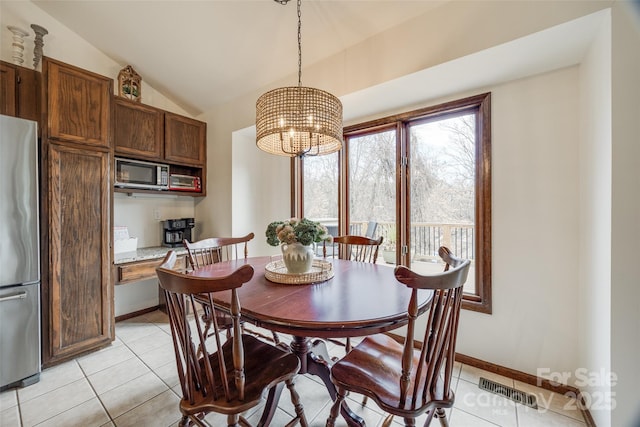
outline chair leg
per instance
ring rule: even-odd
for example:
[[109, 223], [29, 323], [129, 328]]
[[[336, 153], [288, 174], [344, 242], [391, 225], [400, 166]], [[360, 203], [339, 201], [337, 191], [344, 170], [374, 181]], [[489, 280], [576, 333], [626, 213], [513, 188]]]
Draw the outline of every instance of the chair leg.
[[[190, 426], [194, 425], [202, 427], [208, 427], [208, 425], [203, 422], [204, 419], [206, 414], [204, 413], [198, 413], [187, 417], [187, 422], [183, 425], [186, 426]], [[182, 423], [181, 426], [182, 427]]]
[[404, 418], [405, 426], [406, 427], [415, 427], [415, 418]]
[[240, 419], [240, 415], [238, 414], [229, 414], [227, 417], [227, 427], [240, 427], [240, 422], [239, 424]]
[[423, 427], [427, 427], [430, 426], [432, 420], [433, 420], [435, 412], [437, 412], [434, 410], [430, 410], [426, 412], [427, 417], [424, 424], [423, 423]]
[[435, 411], [435, 417], [438, 418], [442, 427], [449, 427], [448, 419], [447, 419], [445, 410], [444, 409], [439, 407]]
[[340, 412], [341, 407], [346, 397], [346, 391], [342, 389], [338, 388], [336, 395], [336, 399], [330, 410], [330, 414], [328, 418], [326, 423], [326, 427], [335, 427], [335, 422]]
[[301, 404], [299, 395], [295, 389], [295, 387], [293, 379], [287, 379], [285, 383], [290, 393], [291, 401], [294, 406], [296, 414], [296, 418], [292, 422], [286, 425], [295, 425], [299, 420], [301, 427], [308, 427], [308, 425], [302, 404]]
[[381, 425], [381, 427], [389, 427], [391, 424], [393, 420], [394, 416], [390, 414], [390, 415], [387, 416]]

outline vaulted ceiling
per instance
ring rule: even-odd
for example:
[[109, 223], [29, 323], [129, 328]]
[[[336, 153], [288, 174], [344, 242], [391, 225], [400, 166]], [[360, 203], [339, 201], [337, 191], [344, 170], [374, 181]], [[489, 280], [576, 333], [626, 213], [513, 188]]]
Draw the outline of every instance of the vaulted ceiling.
[[[123, 65], [132, 65], [145, 81], [195, 116], [244, 94], [260, 89], [282, 79], [291, 79], [290, 85], [297, 85], [297, 16], [295, 0], [283, 5], [273, 0], [142, 1], [92, 1], [62, 0], [58, 1], [36, 0], [35, 4], [115, 61]], [[447, 0], [303, 0], [302, 5], [302, 61], [304, 67], [335, 54], [368, 38], [377, 33], [399, 25], [440, 5]]]

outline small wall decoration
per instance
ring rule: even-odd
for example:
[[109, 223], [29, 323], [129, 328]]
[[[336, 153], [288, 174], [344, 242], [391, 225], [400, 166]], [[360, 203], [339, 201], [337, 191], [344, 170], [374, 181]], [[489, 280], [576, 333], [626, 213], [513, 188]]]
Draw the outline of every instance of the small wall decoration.
[[134, 70], [132, 66], [128, 65], [120, 71], [118, 75], [118, 92], [119, 96], [139, 102], [141, 102], [141, 76]]

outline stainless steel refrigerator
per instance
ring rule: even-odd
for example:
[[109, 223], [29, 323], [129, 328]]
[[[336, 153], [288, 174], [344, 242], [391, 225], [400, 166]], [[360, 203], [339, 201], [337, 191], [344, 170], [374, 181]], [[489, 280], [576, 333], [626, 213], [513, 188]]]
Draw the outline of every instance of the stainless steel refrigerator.
[[40, 349], [40, 248], [39, 244], [38, 161], [37, 122], [0, 115], [0, 388], [28, 385], [38, 381], [41, 368]]

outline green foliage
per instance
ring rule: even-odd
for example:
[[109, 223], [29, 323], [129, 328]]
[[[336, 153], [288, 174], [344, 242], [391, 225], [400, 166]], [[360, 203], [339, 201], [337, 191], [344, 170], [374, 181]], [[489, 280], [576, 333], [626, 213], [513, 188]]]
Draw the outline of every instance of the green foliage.
[[330, 241], [332, 237], [325, 226], [319, 223], [303, 218], [299, 221], [296, 217], [283, 221], [275, 221], [269, 224], [266, 230], [267, 243], [272, 246], [277, 246], [283, 243], [289, 244], [298, 242], [304, 245], [308, 245], [324, 241]]
[[132, 87], [128, 85], [124, 85], [122, 88], [123, 93], [128, 95], [132, 95], [136, 97], [138, 96], [138, 88], [135, 86]]

